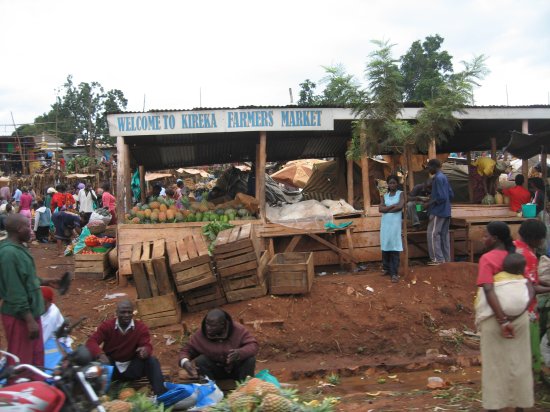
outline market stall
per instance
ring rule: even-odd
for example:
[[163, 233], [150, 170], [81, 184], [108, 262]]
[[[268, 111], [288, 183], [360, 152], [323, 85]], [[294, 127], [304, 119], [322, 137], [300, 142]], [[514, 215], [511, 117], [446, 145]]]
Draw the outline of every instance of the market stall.
[[[371, 186], [369, 181], [370, 159], [364, 154], [357, 163], [359, 167], [360, 185], [354, 177], [355, 162], [344, 158], [352, 132], [353, 112], [342, 108], [305, 108], [292, 106], [273, 108], [243, 108], [223, 110], [202, 109], [198, 110], [137, 113], [116, 113], [108, 115], [110, 134], [117, 137], [118, 158], [117, 189], [117, 208], [121, 216], [131, 211], [130, 171], [138, 167], [145, 172], [228, 162], [249, 162], [253, 164], [252, 174], [255, 178], [255, 196], [258, 202], [260, 219], [251, 223], [259, 227], [258, 234], [265, 241], [264, 248], [273, 253], [287, 249], [313, 251], [315, 264], [339, 264], [342, 254], [308, 236], [298, 240], [292, 236], [270, 236], [265, 229], [274, 224], [266, 221], [265, 182], [266, 161], [282, 161], [311, 158], [343, 159], [345, 176], [344, 185], [345, 200], [352, 205], [358, 196], [363, 215], [357, 218], [340, 220], [352, 222], [353, 232], [332, 235], [336, 238], [332, 243], [345, 253], [351, 253], [356, 261], [375, 261], [380, 259], [379, 235], [380, 219], [376, 208], [371, 207]], [[433, 157], [437, 151], [476, 150], [503, 147], [508, 140], [507, 130], [529, 126], [534, 130], [546, 127], [550, 121], [550, 111], [546, 108], [473, 108], [458, 116], [464, 120], [456, 135], [440, 147], [431, 146], [429, 155]], [[205, 223], [192, 222], [143, 225], [118, 224], [119, 263], [121, 275], [131, 275], [128, 263], [131, 243], [136, 240], [151, 241], [160, 238], [183, 237], [198, 230]], [[452, 213], [458, 217], [477, 213], [477, 209], [455, 207]], [[414, 119], [420, 108], [404, 108], [403, 118]], [[424, 252], [413, 245], [407, 253], [412, 257], [424, 256]], [[459, 231], [454, 238], [458, 249], [464, 241]], [[247, 223], [241, 219], [230, 222], [236, 225]]]

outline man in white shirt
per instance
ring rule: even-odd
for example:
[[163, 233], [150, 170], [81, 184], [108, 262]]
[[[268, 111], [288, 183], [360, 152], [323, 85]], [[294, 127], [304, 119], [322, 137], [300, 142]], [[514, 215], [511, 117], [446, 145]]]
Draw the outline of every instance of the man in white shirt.
[[85, 188], [80, 189], [77, 198], [77, 205], [79, 209], [81, 215], [83, 219], [83, 225], [87, 224], [94, 209], [94, 202], [97, 201], [97, 196], [90, 183], [87, 183]]

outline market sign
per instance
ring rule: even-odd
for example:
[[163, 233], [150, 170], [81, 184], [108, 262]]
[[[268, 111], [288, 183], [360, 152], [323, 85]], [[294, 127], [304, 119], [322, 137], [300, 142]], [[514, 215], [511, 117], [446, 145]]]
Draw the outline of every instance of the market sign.
[[317, 130], [334, 130], [334, 109], [308, 108], [290, 108], [288, 109], [250, 109], [218, 110], [135, 113], [108, 114], [109, 131], [111, 136], [129, 136], [175, 134], [216, 133], [229, 132], [258, 131], [294, 131]]

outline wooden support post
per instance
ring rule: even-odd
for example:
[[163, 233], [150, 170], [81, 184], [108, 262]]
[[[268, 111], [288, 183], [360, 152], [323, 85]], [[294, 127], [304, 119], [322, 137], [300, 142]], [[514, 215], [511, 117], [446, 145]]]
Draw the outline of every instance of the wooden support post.
[[[468, 176], [468, 194], [470, 203], [473, 203], [474, 197], [474, 190], [473, 183], [472, 179]], [[470, 166], [472, 162], [472, 158], [471, 151], [467, 151], [467, 158], [468, 174], [469, 176], [469, 172]]]
[[435, 139], [431, 139], [428, 149], [428, 159], [435, 159], [437, 154], [436, 149], [436, 144]]
[[121, 222], [124, 220], [124, 215], [128, 212], [131, 207], [131, 193], [130, 182], [131, 178], [130, 173], [130, 154], [128, 145], [124, 142], [124, 138], [118, 135], [117, 140], [117, 174], [116, 207], [117, 216]]
[[497, 156], [496, 154], [497, 148], [497, 144], [495, 136], [490, 138], [491, 148], [491, 158], [495, 161], [497, 160]]
[[[526, 159], [522, 159], [522, 167], [521, 169], [525, 179], [524, 182], [523, 186], [528, 189], [528, 177], [529, 171], [528, 160]], [[522, 123], [522, 133], [527, 134], [529, 133], [529, 127], [528, 120], [523, 120]]]
[[407, 172], [407, 179], [404, 179], [403, 184], [403, 196], [404, 200], [402, 226], [402, 231], [403, 257], [404, 257], [401, 261], [402, 275], [405, 279], [409, 273], [409, 261], [408, 238], [408, 234], [407, 227], [408, 223], [407, 208], [408, 197], [407, 195], [410, 190], [408, 187], [408, 182], [409, 174], [412, 174], [411, 168], [410, 157], [410, 148], [406, 144], [404, 148], [404, 153], [405, 169]]
[[262, 220], [264, 223], [266, 219], [265, 214], [265, 179], [266, 157], [266, 132], [261, 130], [260, 135], [260, 140], [259, 145], [258, 156], [256, 160], [257, 167], [256, 178], [258, 191], [257, 192], [257, 197], [259, 202], [260, 214]]
[[145, 171], [144, 166], [140, 165], [139, 168], [140, 187], [141, 197], [140, 195], [140, 200], [142, 204], [146, 203], [146, 199], [147, 195], [146, 192], [145, 175]]
[[362, 182], [363, 202], [364, 214], [367, 215], [370, 213], [371, 200], [370, 195], [369, 167], [369, 162], [368, 155], [366, 151], [366, 132], [363, 124], [360, 133], [360, 146], [362, 151], [361, 154], [361, 172]]
[[407, 175], [407, 179], [408, 191], [410, 192], [414, 186], [414, 176], [412, 168], [412, 147], [406, 145], [405, 149], [405, 153], [404, 153], [406, 165]]
[[260, 156], [260, 146], [258, 143], [256, 146], [256, 161], [254, 167], [255, 165], [255, 177], [256, 175], [255, 182], [255, 194], [257, 198], [258, 196], [259, 191], [259, 187], [258, 183], [259, 183], [257, 176], [258, 176], [258, 160]]
[[[353, 159], [346, 159], [347, 169], [347, 200], [349, 204], [353, 206], [354, 204], [354, 198], [353, 177], [353, 169], [354, 163]], [[348, 149], [350, 146], [351, 141], [349, 144], [348, 142]]]

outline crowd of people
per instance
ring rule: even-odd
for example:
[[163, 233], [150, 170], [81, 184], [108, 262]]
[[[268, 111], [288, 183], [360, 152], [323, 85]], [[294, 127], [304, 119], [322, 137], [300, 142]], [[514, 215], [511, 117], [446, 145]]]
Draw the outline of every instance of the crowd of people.
[[[0, 312], [7, 342], [7, 350], [20, 358], [21, 362], [41, 367], [45, 365], [45, 346], [52, 336], [52, 332], [64, 321], [61, 313], [54, 303], [54, 289], [60, 288], [60, 279], [43, 279], [37, 276], [34, 260], [24, 244], [30, 240], [31, 232], [25, 216], [21, 214], [10, 214], [4, 223], [9, 236], [0, 243], [0, 297], [3, 301]], [[253, 375], [259, 346], [256, 340], [244, 326], [234, 321], [228, 313], [220, 309], [213, 309], [204, 317], [201, 327], [189, 340], [182, 349], [178, 365], [187, 371], [190, 377], [207, 376], [212, 379], [230, 379], [241, 380]], [[134, 307], [130, 300], [122, 300], [117, 303], [115, 317], [105, 320], [87, 340], [85, 345], [95, 359], [114, 367], [112, 379], [117, 382], [132, 381], [146, 376], [156, 396], [165, 393], [164, 379], [159, 361], [154, 355], [149, 329], [143, 322], [134, 318]]]
[[79, 183], [70, 191], [64, 183], [48, 188], [44, 194], [38, 194], [31, 188], [24, 186], [14, 188], [13, 193], [7, 185], [0, 188], [0, 231], [6, 231], [4, 220], [11, 214], [19, 214], [25, 217], [31, 232], [31, 240], [35, 240], [41, 243], [47, 243], [54, 239], [57, 244], [58, 254], [62, 256], [64, 247], [81, 228], [87, 224], [94, 210], [101, 207], [106, 208], [112, 216], [110, 224], [116, 224], [117, 219], [116, 210], [116, 199], [111, 193], [110, 183], [106, 182], [99, 188], [95, 190], [90, 182], [85, 183]]

